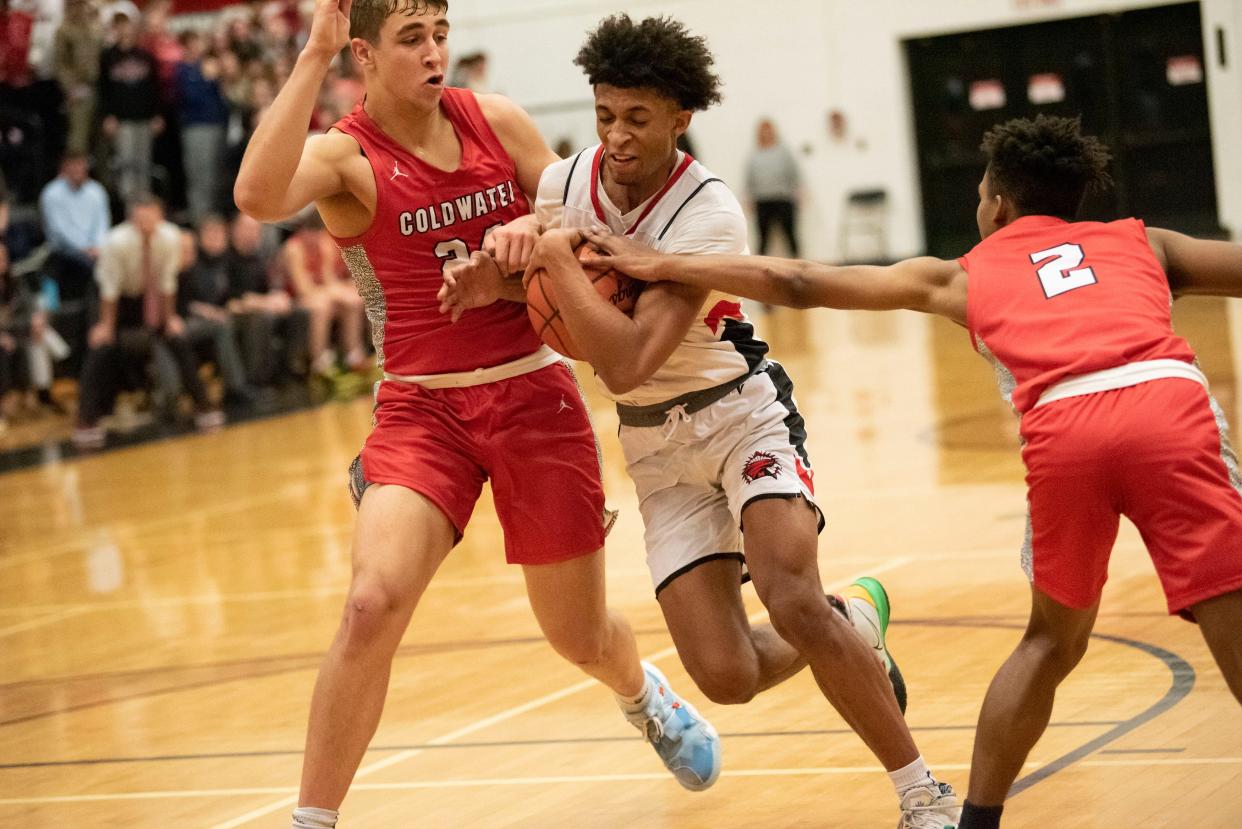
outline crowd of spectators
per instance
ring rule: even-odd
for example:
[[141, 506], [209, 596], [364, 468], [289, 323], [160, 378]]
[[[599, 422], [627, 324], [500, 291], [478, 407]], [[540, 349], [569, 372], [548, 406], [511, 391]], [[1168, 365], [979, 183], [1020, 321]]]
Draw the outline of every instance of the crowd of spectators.
[[[333, 243], [313, 212], [277, 229], [237, 214], [230, 194], [247, 141], [291, 70], [308, 28], [311, 5], [290, 0], [255, 0], [210, 14], [172, 16], [168, 0], [152, 0], [141, 9], [126, 0], [30, 0], [0, 0], [0, 404], [0, 432], [15, 412], [73, 413], [74, 437], [81, 447], [100, 446], [119, 391], [133, 390], [157, 418], [190, 418], [202, 430], [218, 428], [226, 412], [260, 406], [274, 387], [311, 381], [364, 374], [371, 369], [362, 304]], [[324, 84], [311, 131], [326, 128], [353, 108], [363, 95], [356, 71], [344, 54]], [[473, 80], [485, 72], [485, 59], [479, 56], [464, 70]]]

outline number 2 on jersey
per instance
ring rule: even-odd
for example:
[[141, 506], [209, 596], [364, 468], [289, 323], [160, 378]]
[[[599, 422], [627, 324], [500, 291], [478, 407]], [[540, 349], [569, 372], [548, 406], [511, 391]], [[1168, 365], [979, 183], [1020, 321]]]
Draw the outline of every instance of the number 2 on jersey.
[[[442, 260], [442, 270], [451, 262], [457, 260], [469, 261], [471, 253], [469, 247], [465, 241], [459, 238], [440, 242], [435, 249], [435, 255]], [[501, 226], [501, 224], [495, 224], [485, 229], [478, 249], [482, 249], [488, 235]]]
[[1029, 255], [1031, 262], [1036, 265], [1045, 262], [1037, 271], [1046, 297], [1050, 299], [1073, 290], [1097, 283], [1096, 275], [1091, 267], [1080, 267], [1086, 255], [1078, 244], [1067, 243]]

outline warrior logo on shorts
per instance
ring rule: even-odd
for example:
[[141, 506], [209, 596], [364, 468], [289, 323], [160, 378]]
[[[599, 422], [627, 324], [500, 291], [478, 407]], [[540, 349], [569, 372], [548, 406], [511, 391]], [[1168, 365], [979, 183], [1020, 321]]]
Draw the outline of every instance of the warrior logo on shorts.
[[760, 451], [754, 453], [746, 462], [742, 471], [742, 477], [747, 484], [753, 483], [757, 480], [766, 477], [779, 478], [783, 468], [776, 457], [769, 453]]

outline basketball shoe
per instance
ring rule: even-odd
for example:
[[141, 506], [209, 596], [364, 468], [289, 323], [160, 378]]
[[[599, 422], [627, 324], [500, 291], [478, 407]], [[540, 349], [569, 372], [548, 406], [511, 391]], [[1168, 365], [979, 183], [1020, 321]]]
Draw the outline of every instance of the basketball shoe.
[[865, 577], [857, 580], [837, 596], [830, 596], [830, 601], [837, 610], [845, 615], [862, 638], [876, 653], [888, 674], [900, 709], [904, 715], [907, 707], [907, 689], [902, 675], [886, 645], [886, 634], [890, 619], [891, 608], [887, 594], [881, 583], [873, 578]]
[[901, 800], [902, 814], [896, 829], [956, 829], [960, 818], [961, 806], [952, 787], [948, 784], [932, 781], [928, 785], [915, 787], [905, 792]]
[[640, 731], [681, 785], [691, 791], [702, 791], [714, 784], [720, 774], [721, 764], [721, 749], [717, 732], [710, 723], [700, 716], [693, 706], [679, 698], [672, 690], [663, 674], [653, 665], [644, 661], [642, 665], [648, 682], [646, 703], [636, 710], [623, 710], [628, 721]]

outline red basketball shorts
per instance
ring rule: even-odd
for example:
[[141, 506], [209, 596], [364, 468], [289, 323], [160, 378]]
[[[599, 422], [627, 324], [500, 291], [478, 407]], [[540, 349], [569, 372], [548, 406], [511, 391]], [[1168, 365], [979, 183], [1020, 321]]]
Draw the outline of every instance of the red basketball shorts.
[[1064, 399], [1035, 409], [1022, 418], [1023, 458], [1028, 470], [1029, 528], [1022, 561], [1035, 587], [1067, 607], [1088, 608], [1100, 597], [1122, 514], [1138, 527], [1163, 585], [1170, 613], [1184, 613], [1196, 603], [1242, 588], [1242, 498], [1236, 458], [1229, 444], [1223, 413], [1201, 384], [1186, 379], [1160, 379], [1121, 389]]
[[375, 426], [351, 472], [351, 486], [357, 502], [371, 483], [405, 486], [432, 501], [454, 525], [460, 541], [485, 481], [491, 480], [494, 504], [504, 533], [507, 562], [518, 564], [555, 563], [592, 553], [603, 547], [606, 529], [600, 455], [586, 405], [570, 368], [562, 362], [499, 382], [461, 388], [428, 389], [418, 385], [386, 380], [380, 384], [375, 412]]

